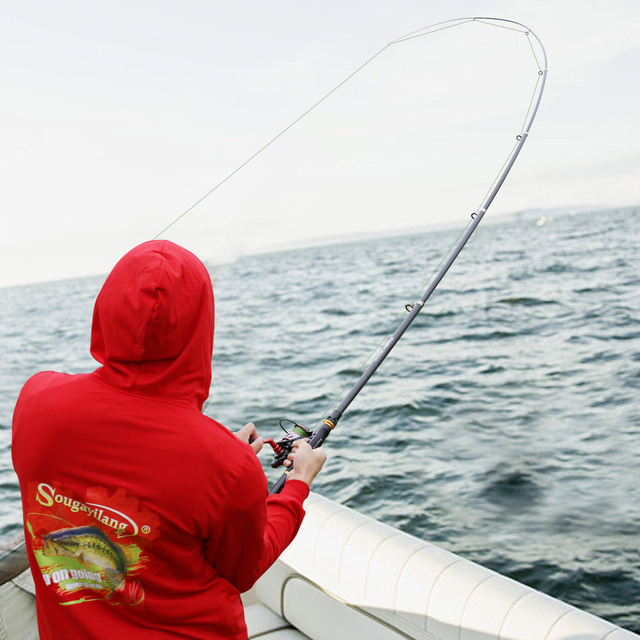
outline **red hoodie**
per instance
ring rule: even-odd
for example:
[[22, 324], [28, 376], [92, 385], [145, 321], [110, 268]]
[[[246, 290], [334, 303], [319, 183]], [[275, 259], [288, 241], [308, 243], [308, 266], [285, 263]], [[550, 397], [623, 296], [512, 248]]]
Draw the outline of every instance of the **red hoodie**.
[[70, 375], [52, 372], [38, 373], [25, 384], [17, 403], [13, 423], [13, 461], [21, 486], [26, 541], [36, 586], [39, 631], [42, 640], [56, 639], [239, 638], [248, 637], [240, 597], [292, 541], [304, 516], [302, 504], [309, 491], [306, 483], [289, 479], [280, 495], [268, 497], [266, 478], [252, 449], [221, 425], [200, 413], [210, 386], [214, 315], [213, 293], [208, 273], [196, 256], [169, 241], [151, 241], [134, 248], [113, 269], [96, 300], [90, 352], [103, 365], [91, 374]]

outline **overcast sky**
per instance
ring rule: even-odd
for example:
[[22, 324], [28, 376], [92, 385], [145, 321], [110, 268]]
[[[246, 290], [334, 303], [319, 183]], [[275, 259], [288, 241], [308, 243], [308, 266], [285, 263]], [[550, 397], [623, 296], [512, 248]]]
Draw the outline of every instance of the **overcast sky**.
[[[150, 239], [388, 42], [435, 22], [467, 16], [496, 16], [524, 23], [544, 42], [549, 62], [547, 88], [530, 138], [488, 215], [528, 209], [594, 205], [617, 206], [640, 204], [639, 45], [640, 3], [636, 0], [326, 0], [315, 2], [300, 0], [109, 0], [24, 0], [0, 3], [0, 47], [2, 70], [0, 172], [0, 286], [106, 272], [131, 245]], [[477, 208], [519, 133], [537, 77], [537, 65], [525, 35], [519, 32], [471, 23], [389, 48], [336, 93], [193, 210], [164, 236], [183, 244], [208, 261], [226, 260], [244, 253], [318, 238], [459, 223]]]

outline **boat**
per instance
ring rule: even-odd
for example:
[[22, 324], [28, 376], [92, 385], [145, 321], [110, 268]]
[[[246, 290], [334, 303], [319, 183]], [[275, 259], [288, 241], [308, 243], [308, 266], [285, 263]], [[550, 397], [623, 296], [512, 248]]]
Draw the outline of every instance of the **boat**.
[[[335, 640], [359, 638], [373, 640], [640, 640], [640, 636], [429, 543], [407, 534], [313, 492], [304, 504], [307, 514], [295, 540], [274, 564], [243, 597], [249, 638], [265, 640]], [[0, 558], [0, 639], [5, 640], [38, 640], [35, 606], [35, 586], [28, 570], [24, 542]]]

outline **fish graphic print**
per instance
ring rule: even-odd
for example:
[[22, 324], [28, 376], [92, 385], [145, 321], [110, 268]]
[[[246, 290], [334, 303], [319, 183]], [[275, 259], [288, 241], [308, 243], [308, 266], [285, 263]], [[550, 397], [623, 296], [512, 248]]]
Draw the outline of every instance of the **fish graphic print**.
[[91, 526], [64, 529], [50, 533], [42, 537], [43, 545], [43, 554], [48, 557], [55, 556], [64, 556], [74, 558], [89, 568], [96, 566], [102, 568], [104, 580], [111, 591], [107, 598], [124, 583], [127, 572], [127, 566], [125, 556], [121, 548], [109, 539], [101, 530]]
[[149, 563], [149, 551], [159, 533], [160, 521], [158, 516], [141, 505], [139, 499], [129, 495], [122, 489], [109, 490], [97, 487], [87, 489], [85, 495], [79, 496], [55, 482], [41, 482], [30, 485], [26, 525], [31, 538], [31, 546], [46, 587], [53, 590], [61, 605], [72, 605], [98, 600], [114, 605], [139, 605], [144, 601], [145, 593], [140, 577]]

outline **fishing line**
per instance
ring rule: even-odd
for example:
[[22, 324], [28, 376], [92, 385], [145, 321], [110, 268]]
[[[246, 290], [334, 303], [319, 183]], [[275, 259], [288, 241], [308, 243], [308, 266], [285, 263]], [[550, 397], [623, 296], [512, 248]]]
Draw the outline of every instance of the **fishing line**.
[[[221, 187], [236, 174], [267, 149], [288, 131], [308, 115], [391, 46], [417, 38], [470, 23], [484, 24], [522, 32], [529, 36], [530, 30], [525, 31], [488, 22], [488, 20], [494, 20], [520, 24], [513, 21], [497, 18], [488, 18], [468, 17], [445, 21], [417, 30], [390, 42], [374, 54], [288, 125], [226, 176], [183, 212], [176, 217], [151, 239], [157, 239], [187, 215], [201, 203]], [[528, 40], [539, 68], [540, 68], [532, 43]], [[538, 39], [538, 43], [542, 46]]]
[[[173, 226], [293, 127], [390, 47], [397, 44], [470, 23], [483, 24], [525, 34], [536, 64], [538, 75], [522, 126], [516, 137], [516, 141], [487, 192], [466, 226], [444, 256], [412, 303], [406, 305], [406, 315], [401, 318], [391, 334], [387, 334], [329, 407], [330, 414], [314, 431], [310, 441], [313, 447], [320, 446], [335, 426], [347, 408], [390, 352], [419, 312], [458, 256], [477, 227], [504, 182], [529, 134], [530, 129], [538, 109], [546, 80], [547, 60], [543, 45], [534, 33], [524, 25], [512, 20], [484, 17], [466, 17], [440, 22], [409, 33], [390, 42], [372, 56], [224, 178], [192, 205], [161, 230], [153, 239], [158, 238]], [[360, 378], [334, 410], [333, 407], [353, 380], [360, 374]], [[545, 62], [541, 66], [530, 36], [535, 38]], [[270, 493], [279, 493], [287, 476], [283, 475], [273, 487]], [[370, 362], [363, 374], [362, 369]]]
[[158, 233], [153, 239], [157, 239], [199, 204], [209, 196], [269, 147], [277, 140], [306, 116], [334, 93], [361, 70], [381, 54], [390, 45], [388, 44], [370, 58], [320, 99], [312, 106], [262, 147], [217, 184], [209, 191]]

